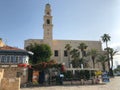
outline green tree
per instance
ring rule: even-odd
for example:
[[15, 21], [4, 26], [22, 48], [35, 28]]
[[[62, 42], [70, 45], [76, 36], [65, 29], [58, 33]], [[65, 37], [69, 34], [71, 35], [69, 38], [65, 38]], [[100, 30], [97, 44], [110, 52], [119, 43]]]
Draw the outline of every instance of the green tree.
[[77, 49], [73, 49], [73, 51], [72, 49], [70, 53], [72, 58], [73, 58], [72, 63], [73, 67], [79, 67], [80, 63], [79, 65], [79, 55], [80, 55], [78, 50]]
[[97, 49], [90, 49], [92, 50], [88, 51], [88, 55], [90, 55], [92, 60], [93, 66], [94, 69], [95, 67], [95, 60], [98, 54], [98, 53]]
[[109, 47], [104, 50], [107, 50], [111, 61], [111, 68], [113, 68], [113, 56], [119, 51], [117, 51], [112, 48]]
[[49, 46], [46, 44], [38, 44], [34, 43], [36, 44], [30, 44], [30, 45], [26, 47], [26, 50], [33, 52], [35, 54], [31, 57], [30, 58], [30, 59], [33, 65], [34, 64], [42, 62], [46, 62], [49, 61], [52, 54], [52, 52], [50, 46]]
[[88, 46], [84, 43], [80, 43], [78, 47], [78, 49], [80, 49], [82, 53], [82, 58], [86, 56], [86, 51], [84, 50], [86, 50]]
[[106, 48], [109, 50], [107, 50], [111, 61], [111, 66], [110, 71], [110, 75], [113, 76], [113, 56], [119, 51], [117, 51], [112, 48], [108, 48], [110, 47]]
[[108, 41], [110, 41], [111, 37], [110, 38], [109, 34], [104, 34], [102, 37], [101, 35], [102, 41], [106, 43], [106, 49], [108, 46]]
[[70, 53], [72, 46], [71, 48], [70, 44], [66, 44], [65, 48], [67, 52], [68, 56], [68, 62], [70, 68]]
[[[105, 35], [101, 36], [103, 42], [106, 44], [106, 48], [108, 48], [108, 41], [110, 41], [111, 37], [110, 38], [109, 34], [103, 34]], [[109, 54], [107, 54], [108, 62], [108, 69], [110, 72], [110, 65]], [[109, 52], [108, 49], [107, 52]]]
[[104, 72], [105, 71], [105, 67], [106, 69], [105, 64], [107, 61], [108, 60], [106, 55], [104, 55], [100, 54], [98, 57], [97, 62], [100, 62], [102, 66]]
[[78, 48], [81, 52], [82, 53], [82, 57], [80, 59], [80, 63], [84, 65], [82, 66], [87, 66], [85, 61], [84, 57], [86, 57], [86, 51], [84, 50], [86, 50], [88, 46], [84, 43], [80, 43], [78, 47]]

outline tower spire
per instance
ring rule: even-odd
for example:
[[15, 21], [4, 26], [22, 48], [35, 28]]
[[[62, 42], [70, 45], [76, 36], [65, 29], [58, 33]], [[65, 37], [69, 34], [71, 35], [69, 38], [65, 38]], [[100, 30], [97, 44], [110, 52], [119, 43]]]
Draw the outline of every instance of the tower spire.
[[49, 44], [51, 47], [51, 43], [53, 39], [52, 36], [52, 30], [53, 26], [52, 21], [51, 11], [51, 7], [49, 3], [47, 5], [46, 3], [45, 9], [44, 22], [43, 26], [44, 32], [44, 36], [43, 40], [44, 38], [44, 43]]

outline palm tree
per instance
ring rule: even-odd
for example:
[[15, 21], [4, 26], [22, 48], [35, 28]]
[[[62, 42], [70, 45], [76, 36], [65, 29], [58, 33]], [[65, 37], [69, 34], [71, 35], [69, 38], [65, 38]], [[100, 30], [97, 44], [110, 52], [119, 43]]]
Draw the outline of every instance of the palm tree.
[[111, 74], [110, 72], [111, 76], [113, 76], [113, 69], [112, 71], [113, 67], [113, 56], [119, 51], [117, 51], [112, 48], [108, 48], [109, 50], [108, 49], [109, 53], [109, 54], [111, 62], [111, 66], [110, 70]]
[[72, 46], [71, 48], [70, 44], [66, 44], [65, 48], [67, 52], [68, 56], [68, 62], [70, 68], [70, 53]]
[[109, 47], [104, 49], [107, 50], [111, 61], [111, 68], [113, 68], [113, 56], [119, 51], [117, 51], [112, 48]]
[[[106, 48], [108, 48], [108, 41], [110, 41], [111, 36], [110, 38], [109, 34], [104, 34], [102, 37], [101, 35], [102, 41], [106, 43]], [[108, 69], [110, 72], [110, 65], [109, 54], [107, 54], [108, 62]], [[108, 53], [108, 50], [107, 51]]]
[[98, 53], [97, 49], [91, 49], [88, 53], [89, 56], [90, 54], [93, 64], [93, 68], [95, 68], [95, 60], [98, 54]]
[[88, 46], [84, 43], [80, 43], [78, 47], [79, 50], [81, 50], [82, 56], [80, 59], [81, 64], [85, 65], [84, 64], [83, 62], [85, 62], [82, 60], [86, 60], [83, 58], [86, 57], [86, 53], [85, 48], [86, 50]]
[[110, 38], [109, 34], [104, 34], [102, 37], [101, 35], [102, 41], [106, 43], [106, 49], [108, 46], [108, 41], [110, 41], [111, 36]]
[[84, 43], [80, 43], [78, 47], [78, 49], [80, 49], [82, 53], [82, 58], [86, 56], [85, 48], [86, 50], [88, 46]]
[[100, 54], [98, 57], [97, 62], [100, 62], [102, 66], [103, 70], [104, 72], [105, 70], [105, 64], [107, 61], [108, 60], [106, 55], [104, 55]]
[[119, 51], [116, 51], [112, 48], [110, 48], [109, 55], [110, 53], [111, 64], [113, 69], [113, 56]]
[[70, 55], [71, 53], [71, 57], [74, 59], [72, 61], [73, 67], [78, 67], [80, 65], [79, 62], [79, 56], [80, 54], [78, 50], [77, 49], [73, 49], [72, 51], [71, 49]]
[[77, 60], [79, 57], [79, 53], [77, 49], [73, 49], [73, 51], [72, 49], [70, 53], [72, 58], [74, 58], [74, 60]]

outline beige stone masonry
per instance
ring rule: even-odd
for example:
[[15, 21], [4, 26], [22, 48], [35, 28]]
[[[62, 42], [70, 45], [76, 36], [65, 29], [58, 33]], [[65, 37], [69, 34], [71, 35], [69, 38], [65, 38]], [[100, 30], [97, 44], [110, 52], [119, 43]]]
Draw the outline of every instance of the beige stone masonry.
[[1, 86], [1, 81], [3, 77], [4, 71], [4, 69], [0, 69], [0, 88]]
[[[23, 84], [27, 82], [28, 78], [28, 68], [20, 67], [13, 67], [13, 65], [0, 65], [0, 68], [4, 69], [4, 76], [2, 77], [7, 78], [13, 78], [18, 77], [18, 72], [19, 74], [20, 79], [21, 77], [21, 84]], [[15, 66], [15, 65], [14, 64], [14, 66]]]
[[20, 90], [20, 78], [4, 78], [4, 69], [0, 69], [0, 90]]
[[0, 90], [20, 90], [20, 78], [3, 78], [1, 81], [1, 86]]

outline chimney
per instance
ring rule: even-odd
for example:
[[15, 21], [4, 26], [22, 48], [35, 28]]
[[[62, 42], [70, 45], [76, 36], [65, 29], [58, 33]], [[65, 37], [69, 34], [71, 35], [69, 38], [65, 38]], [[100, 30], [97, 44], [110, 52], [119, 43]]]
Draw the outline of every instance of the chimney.
[[3, 47], [5, 45], [2, 40], [2, 38], [0, 38], [0, 47]]

